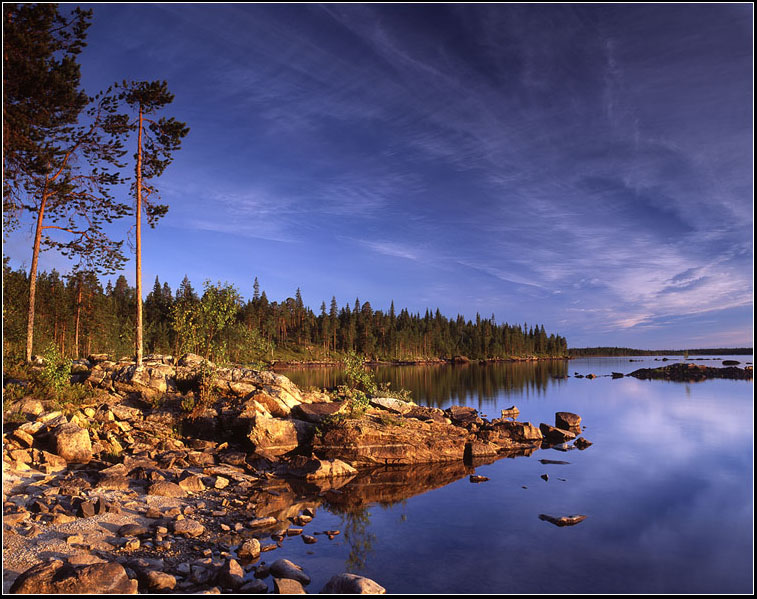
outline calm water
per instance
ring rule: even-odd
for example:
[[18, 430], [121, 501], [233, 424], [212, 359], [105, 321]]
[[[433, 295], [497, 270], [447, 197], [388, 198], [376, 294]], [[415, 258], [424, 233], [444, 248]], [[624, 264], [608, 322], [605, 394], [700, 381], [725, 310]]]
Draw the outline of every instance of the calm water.
[[[713, 380], [693, 384], [608, 378], [611, 371], [628, 373], [640, 367], [668, 365], [680, 357], [664, 363], [646, 357], [635, 363], [626, 358], [602, 358], [540, 363], [378, 368], [376, 379], [412, 390], [417, 403], [446, 407], [453, 404], [472, 405], [491, 418], [514, 403], [520, 410], [520, 421], [553, 423], [555, 411], [573, 411], [582, 416], [586, 437], [595, 444], [584, 451], [539, 450], [529, 457], [505, 458], [474, 468], [459, 463], [406, 469], [392, 468], [355, 478], [338, 489], [293, 488], [287, 491], [318, 512], [304, 533], [338, 528], [343, 533], [330, 541], [322, 535], [316, 545], [306, 545], [296, 537], [288, 538], [268, 561], [283, 557], [302, 564], [313, 580], [308, 591], [317, 593], [333, 573], [349, 571], [373, 578], [391, 593], [745, 593], [753, 592], [753, 383], [743, 381]], [[335, 369], [283, 371], [301, 386], [329, 387], [339, 382]], [[537, 518], [541, 513], [556, 515], [586, 514], [588, 518], [577, 526], [560, 528]], [[491, 481], [472, 485], [467, 476], [474, 471]], [[594, 380], [574, 378], [575, 373], [600, 375]], [[570, 462], [565, 465], [539, 463], [544, 458]], [[715, 359], [697, 363], [719, 367], [723, 357]], [[753, 358], [741, 356], [742, 365]]]

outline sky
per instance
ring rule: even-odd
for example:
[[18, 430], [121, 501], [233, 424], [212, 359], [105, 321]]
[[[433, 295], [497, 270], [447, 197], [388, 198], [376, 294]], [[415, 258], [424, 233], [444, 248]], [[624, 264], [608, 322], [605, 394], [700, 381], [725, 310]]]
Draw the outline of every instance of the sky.
[[[334, 295], [340, 306], [369, 301], [374, 310], [406, 307], [415, 313], [438, 308], [448, 317], [496, 316], [497, 322], [538, 324], [567, 338], [570, 347], [609, 345], [641, 348], [732, 347], [753, 345], [753, 8], [751, 4], [443, 4], [93, 4], [94, 15], [81, 61], [83, 88], [92, 94], [118, 80], [166, 80], [176, 100], [161, 113], [185, 121], [191, 130], [163, 176], [154, 181], [170, 210], [155, 229], [143, 229], [143, 285], [149, 293], [156, 276], [175, 290], [186, 274], [198, 291], [205, 280], [233, 283], [245, 298], [251, 298], [255, 276], [271, 301], [282, 301], [300, 289], [305, 303], [316, 311]], [[31, 220], [3, 243], [13, 266], [28, 268], [31, 261]], [[48, 251], [40, 260], [40, 269], [67, 272], [72, 263]], [[131, 224], [120, 220], [113, 234], [122, 238]], [[135, 283], [133, 258], [122, 274]]]

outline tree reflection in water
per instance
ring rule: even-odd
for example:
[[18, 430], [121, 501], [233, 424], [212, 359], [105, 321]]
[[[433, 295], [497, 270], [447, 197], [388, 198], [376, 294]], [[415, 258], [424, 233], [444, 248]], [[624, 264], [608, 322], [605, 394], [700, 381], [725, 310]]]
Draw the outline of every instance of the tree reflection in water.
[[331, 510], [341, 516], [341, 531], [349, 548], [349, 552], [346, 562], [346, 568], [348, 572], [357, 573], [365, 568], [369, 556], [372, 551], [376, 537], [369, 531], [371, 514], [367, 507], [352, 507], [346, 510], [332, 504]]
[[[509, 394], [521, 393], [527, 396], [546, 394], [549, 386], [566, 384], [562, 378], [568, 375], [568, 360], [547, 360], [530, 362], [502, 362], [482, 364], [476, 363], [454, 365], [436, 364], [401, 366], [379, 366], [375, 368], [376, 382], [390, 382], [390, 389], [409, 389], [416, 404], [444, 407], [452, 404], [469, 405], [482, 409], [489, 403], [493, 403], [502, 392]], [[317, 368], [293, 368], [279, 370], [301, 388], [331, 388], [343, 382], [343, 373], [339, 367], [321, 367]]]

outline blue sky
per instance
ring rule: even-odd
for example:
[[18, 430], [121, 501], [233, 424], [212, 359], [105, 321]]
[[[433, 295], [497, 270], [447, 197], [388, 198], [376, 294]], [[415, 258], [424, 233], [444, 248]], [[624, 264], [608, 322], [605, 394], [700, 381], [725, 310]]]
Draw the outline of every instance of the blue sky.
[[[271, 300], [283, 300], [300, 288], [306, 304], [316, 310], [334, 294], [339, 304], [370, 301], [374, 309], [387, 309], [390, 303], [416, 311], [439, 307], [448, 316], [496, 315], [498, 321], [538, 323], [567, 337], [570, 346], [607, 345], [664, 348], [752, 345], [753, 331], [753, 9], [751, 4], [713, 5], [419, 5], [97, 4], [81, 61], [84, 87], [90, 94], [117, 80], [166, 80], [176, 99], [165, 114], [186, 122], [192, 130], [157, 186], [171, 210], [156, 228], [143, 233], [143, 282], [149, 292], [156, 274], [174, 290], [186, 273], [198, 290], [206, 279], [231, 282], [249, 299], [255, 275]], [[28, 225], [6, 239], [5, 250], [15, 266], [31, 263], [31, 233]], [[40, 268], [67, 270], [66, 259], [47, 253]], [[133, 259], [124, 274], [133, 282]], [[120, 237], [131, 223], [119, 222]]]

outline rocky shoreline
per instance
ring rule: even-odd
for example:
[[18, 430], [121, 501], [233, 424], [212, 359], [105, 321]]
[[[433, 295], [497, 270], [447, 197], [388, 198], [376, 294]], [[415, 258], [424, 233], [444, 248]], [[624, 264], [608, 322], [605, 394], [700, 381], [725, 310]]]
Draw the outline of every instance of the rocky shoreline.
[[[189, 354], [176, 361], [169, 356], [148, 356], [142, 368], [128, 361], [114, 362], [99, 354], [75, 365], [73, 378], [100, 391], [94, 399], [64, 409], [27, 396], [9, 408], [21, 417], [5, 422], [3, 438], [4, 591], [29, 593], [244, 592], [302, 593], [310, 580], [306, 568], [275, 556], [284, 543], [326, 543], [339, 538], [339, 531], [317, 528], [317, 511], [322, 506], [346, 509], [376, 501], [397, 501], [470, 475], [472, 483], [476, 465], [573, 442], [580, 450], [592, 444], [581, 437], [580, 416], [566, 412], [556, 414], [555, 426], [518, 422], [516, 406], [489, 420], [470, 407], [430, 408], [397, 399], [374, 397], [361, 417], [350, 416], [348, 401], [335, 401], [324, 392], [303, 392], [282, 375], [249, 369], [208, 367], [200, 357]], [[385, 589], [376, 581], [335, 571], [322, 592], [381, 593]], [[350, 494], [338, 492], [350, 482]]]

